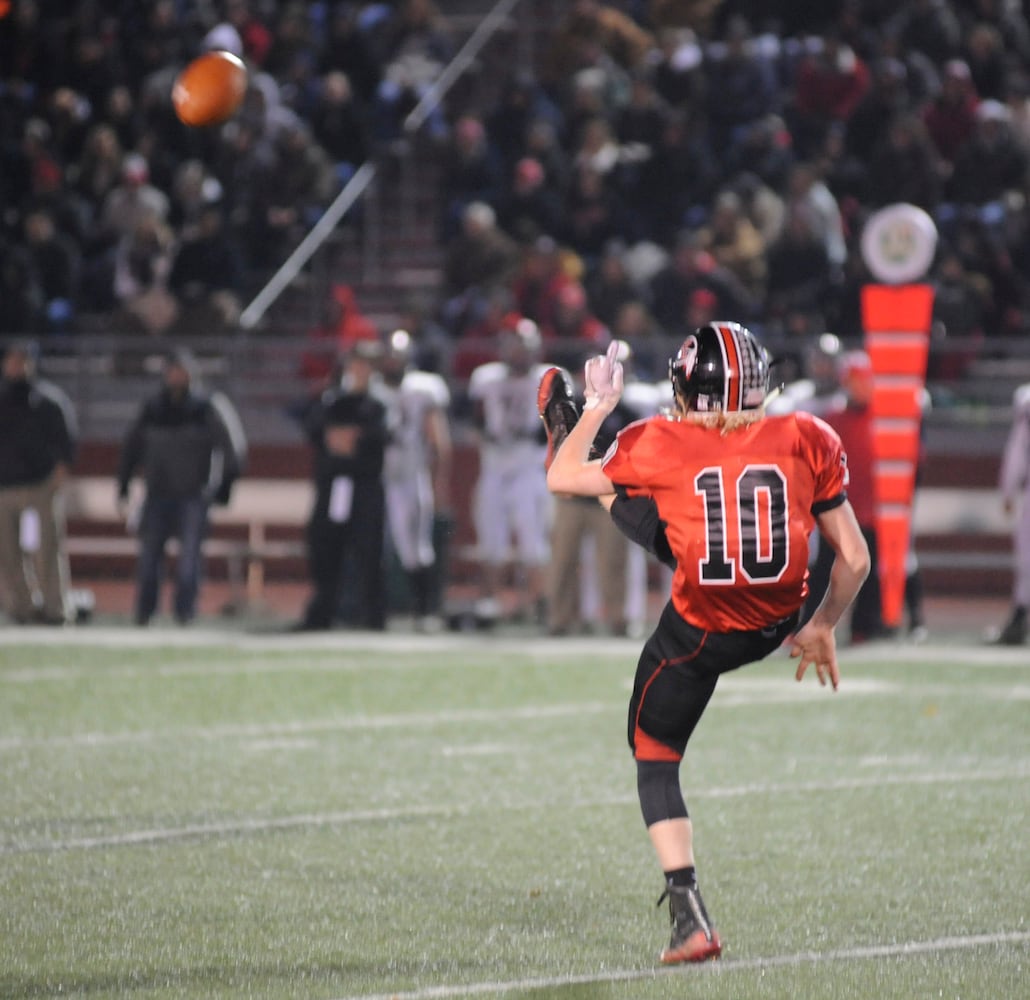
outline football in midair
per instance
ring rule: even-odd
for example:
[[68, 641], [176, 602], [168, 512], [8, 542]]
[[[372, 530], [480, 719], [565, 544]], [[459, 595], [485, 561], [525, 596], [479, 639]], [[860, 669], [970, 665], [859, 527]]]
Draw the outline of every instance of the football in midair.
[[194, 59], [178, 75], [172, 88], [172, 101], [177, 115], [184, 124], [191, 126], [207, 126], [219, 124], [232, 116], [240, 106], [247, 88], [247, 71], [243, 62], [237, 56], [225, 51], [210, 51]]

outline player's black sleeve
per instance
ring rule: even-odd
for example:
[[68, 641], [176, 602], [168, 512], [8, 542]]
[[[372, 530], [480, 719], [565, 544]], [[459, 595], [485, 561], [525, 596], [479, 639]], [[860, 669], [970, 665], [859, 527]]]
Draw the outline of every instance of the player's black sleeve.
[[610, 509], [611, 516], [616, 526], [631, 540], [655, 556], [664, 564], [675, 569], [676, 561], [668, 542], [665, 530], [665, 524], [659, 517], [657, 507], [653, 499], [643, 496], [629, 496], [623, 487], [616, 486], [616, 497]]

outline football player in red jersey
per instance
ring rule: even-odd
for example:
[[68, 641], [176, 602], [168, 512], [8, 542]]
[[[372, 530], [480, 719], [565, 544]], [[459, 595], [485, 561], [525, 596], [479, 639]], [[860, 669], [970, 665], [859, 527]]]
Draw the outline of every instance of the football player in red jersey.
[[[722, 946], [697, 889], [692, 826], [678, 779], [681, 759], [721, 674], [766, 657], [789, 638], [798, 681], [812, 665], [821, 684], [839, 685], [834, 629], [870, 570], [868, 549], [846, 496], [847, 464], [839, 437], [827, 424], [806, 412], [767, 417], [763, 408], [769, 386], [769, 358], [749, 330], [735, 323], [716, 321], [689, 335], [670, 364], [676, 409], [625, 428], [603, 458], [590, 457], [596, 430], [621, 397], [622, 372], [613, 348], [585, 365], [586, 401], [582, 415], [561, 443], [548, 470], [548, 487], [555, 493], [600, 497], [622, 528], [653, 550], [670, 550], [675, 566], [671, 598], [639, 658], [628, 718], [628, 737], [637, 765], [638, 794], [645, 823], [665, 875], [672, 927], [671, 944], [660, 953], [663, 964], [718, 958]], [[796, 632], [799, 611], [807, 593], [808, 538], [815, 525], [837, 554], [826, 596], [809, 621]]]

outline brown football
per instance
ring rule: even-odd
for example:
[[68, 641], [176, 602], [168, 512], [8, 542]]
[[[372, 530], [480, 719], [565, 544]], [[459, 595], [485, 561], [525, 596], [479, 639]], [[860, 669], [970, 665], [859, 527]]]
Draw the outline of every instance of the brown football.
[[207, 126], [222, 123], [233, 115], [242, 101], [247, 87], [247, 71], [242, 61], [233, 54], [223, 51], [210, 51], [191, 61], [178, 75], [172, 88], [172, 100], [177, 115], [182, 122], [190, 126]]

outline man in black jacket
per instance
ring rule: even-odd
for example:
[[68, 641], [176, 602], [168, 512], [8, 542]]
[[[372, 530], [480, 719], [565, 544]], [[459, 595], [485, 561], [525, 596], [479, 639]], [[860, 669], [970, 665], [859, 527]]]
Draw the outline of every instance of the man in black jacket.
[[233, 482], [241, 472], [246, 447], [236, 414], [223, 396], [205, 396], [191, 387], [191, 359], [184, 353], [174, 353], [165, 360], [160, 391], [145, 402], [125, 438], [118, 468], [118, 496], [123, 513], [127, 513], [130, 480], [139, 472], [145, 482], [145, 496], [138, 528], [140, 547], [137, 568], [135, 623], [146, 626], [157, 609], [166, 541], [174, 537], [179, 542], [173, 615], [181, 625], [194, 618], [203, 569], [202, 544], [207, 531], [211, 503], [227, 503]]
[[0, 382], [0, 581], [7, 596], [6, 611], [17, 624], [63, 625], [70, 617], [69, 574], [65, 544], [65, 521], [63, 491], [75, 455], [77, 427], [70, 401], [60, 389], [35, 377], [35, 352], [29, 344], [14, 344], [4, 352]]
[[385, 403], [375, 391], [373, 380], [374, 365], [383, 351], [379, 341], [358, 341], [349, 351], [341, 381], [317, 398], [306, 413], [305, 430], [315, 450], [315, 502], [308, 526], [309, 565], [314, 591], [298, 629], [305, 631], [331, 629], [342, 594], [356, 607], [356, 624], [375, 630], [385, 629], [386, 607], [383, 556], [385, 524], [385, 503], [382, 473], [387, 434]]

